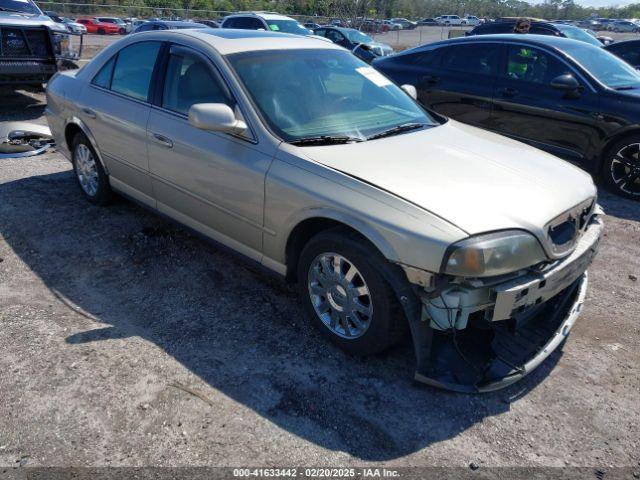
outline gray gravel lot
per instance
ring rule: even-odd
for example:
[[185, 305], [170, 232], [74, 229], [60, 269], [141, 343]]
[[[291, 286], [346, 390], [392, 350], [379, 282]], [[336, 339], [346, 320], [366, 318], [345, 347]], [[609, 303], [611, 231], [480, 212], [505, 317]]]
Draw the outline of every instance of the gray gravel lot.
[[[322, 340], [305, 322], [292, 290], [275, 278], [124, 199], [109, 208], [94, 207], [82, 199], [67, 161], [57, 152], [31, 158], [0, 161], [0, 466], [180, 466], [193, 465], [248, 466], [324, 465], [467, 466], [473, 461], [480, 466], [630, 466], [640, 471], [639, 409], [640, 271], [640, 212], [638, 204], [601, 192], [601, 202], [607, 211], [605, 239], [590, 273], [590, 287], [585, 309], [564, 347], [522, 382], [499, 392], [474, 396], [448, 393], [412, 384], [413, 358], [409, 342], [379, 357], [352, 359]], [[21, 92], [0, 95], [0, 121], [23, 118], [43, 123], [44, 95]]]

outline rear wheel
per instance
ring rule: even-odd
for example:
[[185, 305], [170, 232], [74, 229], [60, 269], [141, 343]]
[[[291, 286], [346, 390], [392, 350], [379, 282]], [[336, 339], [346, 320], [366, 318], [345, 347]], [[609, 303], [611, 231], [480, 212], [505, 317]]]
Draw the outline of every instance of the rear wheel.
[[368, 355], [381, 352], [398, 342], [406, 330], [406, 323], [399, 305], [390, 286], [382, 273], [387, 261], [372, 247], [360, 237], [342, 229], [335, 229], [319, 234], [310, 240], [301, 253], [298, 265], [299, 294], [305, 310], [313, 323], [325, 337], [348, 353], [356, 355]]
[[635, 135], [617, 142], [609, 149], [605, 155], [603, 169], [603, 178], [608, 188], [618, 194], [631, 199], [640, 200], [640, 135]]
[[113, 195], [109, 184], [108, 178], [102, 167], [92, 146], [87, 138], [84, 134], [78, 133], [74, 138], [72, 145], [72, 162], [75, 175], [82, 192], [86, 199], [97, 205], [107, 205], [111, 200]]

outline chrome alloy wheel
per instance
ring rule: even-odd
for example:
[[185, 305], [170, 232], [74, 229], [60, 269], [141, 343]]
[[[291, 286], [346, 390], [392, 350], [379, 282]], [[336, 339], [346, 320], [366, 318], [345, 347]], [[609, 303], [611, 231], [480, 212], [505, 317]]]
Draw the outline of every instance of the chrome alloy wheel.
[[363, 335], [369, 328], [373, 314], [373, 304], [369, 289], [362, 275], [354, 265], [346, 258], [336, 253], [323, 253], [314, 258], [308, 273], [308, 290], [315, 312], [324, 324], [335, 334], [346, 339], [354, 339]]
[[617, 187], [622, 191], [630, 195], [636, 196], [640, 196], [640, 143], [635, 143], [623, 147], [614, 157], [611, 162], [610, 171], [611, 177]]
[[82, 189], [88, 196], [93, 197], [96, 195], [98, 188], [98, 174], [96, 162], [93, 154], [89, 148], [80, 142], [77, 146], [74, 152], [74, 158], [76, 170], [76, 174]]

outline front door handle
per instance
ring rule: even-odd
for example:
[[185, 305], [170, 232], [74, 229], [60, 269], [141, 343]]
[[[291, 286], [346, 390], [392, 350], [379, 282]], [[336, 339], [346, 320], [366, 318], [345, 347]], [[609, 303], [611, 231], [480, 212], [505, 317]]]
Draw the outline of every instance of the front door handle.
[[168, 148], [172, 148], [173, 146], [173, 141], [169, 138], [161, 134], [155, 133], [152, 134], [152, 135], [155, 141], [163, 145]]
[[96, 117], [96, 113], [92, 110], [88, 108], [82, 108], [82, 112], [88, 117], [92, 119], [95, 119]]
[[500, 89], [500, 93], [501, 93], [503, 97], [513, 97], [518, 94], [518, 90], [515, 89], [510, 87], [508, 87]]
[[423, 76], [423, 81], [429, 84], [435, 84], [439, 82], [440, 81], [440, 77], [433, 75], [429, 75], [424, 77]]

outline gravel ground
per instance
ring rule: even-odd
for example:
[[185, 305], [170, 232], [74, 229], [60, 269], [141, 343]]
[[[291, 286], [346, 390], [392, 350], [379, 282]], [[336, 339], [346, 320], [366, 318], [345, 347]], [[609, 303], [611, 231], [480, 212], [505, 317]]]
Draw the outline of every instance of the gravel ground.
[[[475, 396], [449, 393], [412, 384], [413, 358], [409, 342], [379, 357], [352, 359], [323, 341], [305, 322], [292, 290], [277, 279], [123, 199], [107, 209], [93, 206], [82, 199], [68, 163], [58, 152], [31, 158], [0, 161], [0, 363], [0, 466], [282, 466], [301, 465], [470, 466], [586, 466], [603, 468], [640, 465], [639, 359], [640, 219], [638, 204], [601, 192], [601, 203], [607, 211], [605, 236], [590, 274], [589, 295], [582, 315], [561, 352], [554, 353], [538, 370], [519, 383], [499, 392]], [[43, 123], [44, 95], [22, 92], [0, 96], [0, 121], [26, 119]]]

